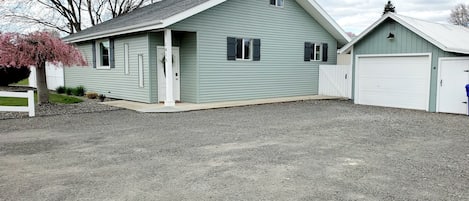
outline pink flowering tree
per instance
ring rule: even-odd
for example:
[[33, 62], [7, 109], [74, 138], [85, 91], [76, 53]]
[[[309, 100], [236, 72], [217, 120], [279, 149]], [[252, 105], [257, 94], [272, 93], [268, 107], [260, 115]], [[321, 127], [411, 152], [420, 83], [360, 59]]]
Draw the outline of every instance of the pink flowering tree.
[[35, 32], [30, 34], [8, 33], [0, 33], [0, 66], [13, 67], [17, 67], [15, 68], [34, 66], [36, 67], [36, 75], [38, 98], [38, 104], [44, 104], [49, 102], [49, 95], [46, 82], [46, 61], [55, 64], [63, 64], [63, 66], [83, 66], [87, 64], [79, 50], [73, 46], [67, 44], [52, 34], [47, 32]]

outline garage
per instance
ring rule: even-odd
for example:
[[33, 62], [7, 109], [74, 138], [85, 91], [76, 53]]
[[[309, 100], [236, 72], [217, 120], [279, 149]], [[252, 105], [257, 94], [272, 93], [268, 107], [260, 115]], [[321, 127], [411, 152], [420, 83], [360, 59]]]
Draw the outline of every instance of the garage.
[[355, 77], [355, 103], [359, 104], [399, 108], [422, 110], [428, 110], [430, 86], [431, 64], [430, 54], [416, 55], [412, 55], [377, 55], [373, 56], [365, 55], [358, 55], [356, 64]]
[[439, 79], [438, 88], [437, 111], [445, 113], [462, 114], [467, 114], [468, 102], [465, 90], [465, 85], [469, 83], [469, 57], [462, 58], [441, 58], [439, 64], [440, 67], [438, 81]]

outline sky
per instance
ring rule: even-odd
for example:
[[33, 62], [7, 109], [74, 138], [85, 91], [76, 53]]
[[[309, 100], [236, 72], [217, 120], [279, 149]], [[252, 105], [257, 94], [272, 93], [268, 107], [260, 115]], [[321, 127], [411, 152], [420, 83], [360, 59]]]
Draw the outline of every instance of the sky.
[[[370, 26], [381, 17], [384, 7], [388, 0], [316, 0], [337, 23], [347, 32], [351, 32], [357, 35]], [[396, 7], [396, 13], [399, 14], [424, 20], [440, 23], [449, 23], [448, 20], [451, 10], [459, 3], [469, 3], [468, 0], [395, 0], [391, 3]]]
[[[380, 18], [387, 0], [316, 0], [337, 23], [347, 32], [351, 32], [357, 35]], [[393, 0], [392, 3], [396, 8], [396, 12], [399, 14], [433, 22], [444, 23], [449, 23], [448, 19], [451, 11], [457, 4], [462, 3], [468, 4], [469, 0]], [[14, 2], [17, 0], [7, 0], [1, 3], [4, 6]], [[3, 25], [9, 22], [0, 19], [0, 27], [7, 31]], [[38, 28], [29, 25], [21, 29], [33, 30]], [[19, 29], [18, 27], [11, 27], [10, 23], [9, 31]], [[42, 11], [37, 11], [38, 13], [42, 13]]]

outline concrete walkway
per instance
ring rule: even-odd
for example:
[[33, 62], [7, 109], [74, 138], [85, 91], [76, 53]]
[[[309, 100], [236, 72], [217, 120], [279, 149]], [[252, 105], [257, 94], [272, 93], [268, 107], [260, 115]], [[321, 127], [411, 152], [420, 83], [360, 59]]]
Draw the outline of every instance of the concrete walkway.
[[340, 97], [322, 96], [317, 95], [315, 96], [306, 96], [286, 97], [278, 98], [260, 99], [239, 101], [219, 102], [201, 104], [185, 103], [177, 103], [175, 107], [165, 107], [163, 103], [159, 104], [150, 104], [123, 100], [107, 102], [103, 103], [111, 106], [123, 108], [133, 110], [140, 112], [151, 113], [166, 113], [183, 112], [201, 110], [220, 108], [234, 107], [265, 104], [287, 102], [292, 102], [310, 100], [321, 100], [344, 99]]

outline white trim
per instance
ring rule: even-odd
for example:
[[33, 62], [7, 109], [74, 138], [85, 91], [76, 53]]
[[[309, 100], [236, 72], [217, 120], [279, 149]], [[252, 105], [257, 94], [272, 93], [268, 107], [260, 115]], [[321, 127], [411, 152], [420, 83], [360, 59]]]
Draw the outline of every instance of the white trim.
[[370, 26], [357, 37], [354, 39], [349, 43], [340, 49], [339, 50], [339, 54], [349, 51], [351, 47], [367, 35], [387, 19], [390, 18], [394, 20], [411, 31], [442, 50], [448, 52], [454, 52], [466, 54], [469, 54], [469, 52], [461, 50], [453, 49], [451, 49], [445, 46], [436, 39], [433, 38], [416, 28], [412, 25], [408, 23], [397, 15], [392, 13], [388, 13], [384, 15], [377, 21]]
[[[443, 61], [460, 60], [469, 60], [469, 57], [440, 57], [438, 60], [438, 70], [437, 87], [436, 91], [437, 89], [436, 108], [436, 112], [440, 112], [440, 98], [441, 88], [439, 84], [441, 79], [441, 65]], [[469, 84], [469, 79], [468, 82]]]
[[[96, 48], [96, 69], [101, 70], [107, 70], [111, 69], [111, 63], [110, 59], [111, 57], [111, 53], [110, 40], [109, 39], [101, 39], [103, 40], [98, 40], [95, 42]], [[109, 46], [108, 51], [108, 59], [109, 65], [107, 66], [103, 66], [101, 65], [102, 61], [101, 62], [102, 58], [100, 44], [103, 42], [108, 42]]]
[[333, 35], [335, 39], [339, 41], [340, 44], [344, 44], [350, 43], [351, 39], [348, 35], [326, 11], [314, 0], [296, 0], [296, 2], [306, 10], [318, 23], [322, 25], [323, 28]]
[[[182, 12], [162, 20], [144, 23], [132, 26], [128, 26], [121, 28], [108, 30], [77, 37], [65, 38], [64, 42], [74, 43], [112, 36], [146, 31], [163, 29], [169, 26], [220, 4], [227, 0], [210, 0], [206, 2]], [[338, 40], [340, 44], [346, 44], [352, 40], [330, 15], [314, 0], [295, 0], [299, 4], [330, 33]], [[284, 1], [285, 6], [285, 0]]]
[[13, 112], [27, 112], [29, 113], [29, 117], [34, 117], [35, 115], [34, 90], [33, 92], [33, 90], [29, 90], [26, 92], [8, 92], [0, 91], [0, 97], [8, 97], [27, 98], [28, 100], [28, 106], [0, 106], [0, 111]]
[[170, 29], [165, 29], [164, 34], [165, 57], [165, 61], [166, 81], [166, 93], [165, 106], [167, 106], [171, 107], [175, 106], [175, 103], [173, 91], [173, 81], [174, 77], [173, 73], [172, 48], [172, 30]]
[[139, 83], [139, 87], [142, 88], [144, 87], [144, 61], [143, 54], [138, 54], [138, 75]]
[[64, 39], [65, 42], [75, 43], [99, 38], [131, 33], [160, 29], [162, 29], [171, 25], [178, 22], [190, 17], [206, 10], [222, 3], [227, 0], [211, 0], [191, 8], [187, 10], [162, 20], [158, 21], [154, 21], [140, 24], [132, 26], [129, 26], [117, 29], [109, 30], [104, 31], [83, 36], [73, 39], [73, 37], [70, 39]]
[[129, 45], [128, 43], [124, 43], [124, 73], [125, 75], [129, 75], [130, 71], [129, 73], [129, 64], [130, 66], [129, 58], [130, 60], [129, 53]]
[[[313, 46], [312, 54], [313, 58], [311, 58], [311, 61], [322, 61], [323, 48], [323, 44], [321, 43], [313, 43], [314, 47]], [[319, 54], [318, 58], [316, 58], [317, 54], [317, 49], [315, 48], [319, 47]]]
[[428, 57], [428, 61], [427, 65], [429, 69], [426, 82], [428, 83], [428, 88], [426, 92], [426, 111], [429, 111], [430, 103], [431, 81], [432, 63], [432, 53], [413, 53], [409, 54], [372, 54], [356, 55], [355, 63], [354, 78], [354, 82], [355, 84], [353, 88], [354, 92], [354, 103], [357, 104], [359, 103], [359, 90], [358, 90], [360, 85], [359, 80], [355, 75], [359, 75], [360, 69], [358, 62], [360, 58], [364, 58], [383, 57]]
[[[241, 38], [235, 38], [236, 40], [235, 52], [236, 52], [235, 60], [238, 61], [253, 61], [253, 40], [255, 39], [249, 38], [245, 38], [239, 37]], [[237, 41], [238, 39], [242, 39], [242, 58], [238, 58], [237, 55]], [[245, 50], [244, 45], [246, 41], [247, 39], [249, 42], [249, 57], [247, 60], [245, 57]]]

